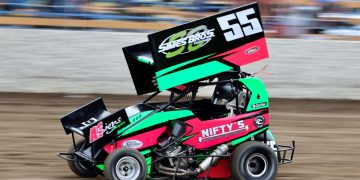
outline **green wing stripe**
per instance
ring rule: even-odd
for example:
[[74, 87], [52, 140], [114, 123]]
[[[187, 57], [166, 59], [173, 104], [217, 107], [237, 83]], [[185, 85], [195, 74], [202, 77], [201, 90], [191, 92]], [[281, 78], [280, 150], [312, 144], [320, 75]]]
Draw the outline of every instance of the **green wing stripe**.
[[[123, 136], [146, 128], [151, 127], [158, 124], [164, 123], [169, 121], [194, 115], [191, 111], [187, 110], [174, 110], [176, 111], [171, 111], [159, 112], [155, 114], [152, 115], [138, 124], [124, 132], [122, 135]], [[121, 134], [122, 132], [122, 130], [120, 130], [116, 133]]]
[[233, 69], [232, 67], [224, 64], [217, 61], [212, 61], [196, 66], [190, 68], [175, 72], [171, 74], [165, 75], [157, 79], [159, 88], [160, 92], [161, 91], [180, 85], [199, 79], [216, 74], [229, 70]]
[[167, 73], [179, 68], [192, 63], [198, 61], [202, 59], [204, 59], [217, 53], [212, 53], [214, 54], [211, 54], [201, 57], [191, 60], [178, 64], [156, 72], [156, 76], [159, 77]]

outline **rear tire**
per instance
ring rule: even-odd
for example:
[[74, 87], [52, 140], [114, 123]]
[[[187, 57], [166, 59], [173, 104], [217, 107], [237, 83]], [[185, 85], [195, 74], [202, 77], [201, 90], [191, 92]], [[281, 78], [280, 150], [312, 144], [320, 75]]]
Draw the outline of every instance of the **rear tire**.
[[[72, 171], [74, 173], [80, 177], [94, 177], [98, 176], [98, 174], [90, 162], [84, 161], [68, 161], [68, 165], [69, 167]], [[85, 140], [78, 141], [75, 145], [78, 150], [82, 148], [85, 144]], [[69, 157], [70, 159], [81, 160], [78, 156], [73, 155], [69, 155]], [[73, 146], [71, 148], [70, 146], [68, 153], [74, 153], [75, 149]]]
[[146, 161], [143, 155], [138, 151], [134, 149], [127, 148], [123, 148], [113, 152], [106, 158], [105, 165], [105, 177], [110, 180], [142, 180], [146, 179], [147, 171], [147, 166]]
[[231, 170], [233, 179], [238, 180], [272, 180], [276, 178], [278, 167], [278, 161], [274, 152], [270, 147], [263, 143], [258, 142], [254, 141], [248, 141], [241, 144], [233, 151], [231, 159]]

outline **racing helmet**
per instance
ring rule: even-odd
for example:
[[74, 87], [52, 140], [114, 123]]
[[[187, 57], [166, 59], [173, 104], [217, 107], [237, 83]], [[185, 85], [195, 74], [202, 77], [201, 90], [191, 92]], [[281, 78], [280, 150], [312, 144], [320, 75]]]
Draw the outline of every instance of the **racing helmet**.
[[223, 83], [225, 84], [220, 84], [216, 85], [212, 99], [212, 103], [215, 105], [225, 105], [235, 98], [236, 94], [236, 91], [234, 86], [230, 83]]
[[[227, 83], [220, 83], [215, 86], [214, 92], [212, 98], [212, 104], [217, 105], [226, 105], [230, 102], [235, 99], [236, 95], [236, 88], [234, 83], [229, 82]], [[227, 80], [235, 79], [239, 79], [240, 77], [238, 72], [233, 70], [231, 70], [217, 75], [216, 79], [217, 78], [219, 82]]]

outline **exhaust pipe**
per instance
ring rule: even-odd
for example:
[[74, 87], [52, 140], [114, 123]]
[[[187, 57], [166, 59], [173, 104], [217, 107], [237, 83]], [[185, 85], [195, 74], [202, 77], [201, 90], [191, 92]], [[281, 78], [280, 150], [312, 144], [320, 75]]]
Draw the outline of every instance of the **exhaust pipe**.
[[162, 166], [161, 164], [158, 168], [159, 173], [172, 176], [175, 175], [175, 171], [176, 173], [176, 175], [181, 176], [192, 175], [196, 175], [207, 170], [212, 165], [216, 163], [220, 158], [219, 156], [221, 156], [227, 153], [229, 149], [229, 145], [225, 144], [221, 144], [223, 145], [218, 146], [211, 154], [212, 157], [208, 157], [203, 161], [199, 164], [199, 167], [192, 171], [190, 170], [187, 171], [183, 169], [170, 168]]
[[[200, 163], [198, 168], [196, 168], [197, 173], [200, 173], [207, 170], [210, 166], [216, 163], [220, 158], [221, 157], [207, 157], [204, 161]], [[223, 144], [219, 146], [218, 146], [211, 155], [212, 156], [219, 156], [223, 155], [227, 153], [229, 149], [229, 146], [227, 144]]]

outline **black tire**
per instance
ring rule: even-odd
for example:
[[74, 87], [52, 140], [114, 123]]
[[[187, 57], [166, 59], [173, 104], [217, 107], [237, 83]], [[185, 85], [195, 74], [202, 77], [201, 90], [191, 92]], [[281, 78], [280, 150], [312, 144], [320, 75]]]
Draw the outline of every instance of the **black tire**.
[[105, 165], [105, 177], [110, 180], [129, 180], [127, 179], [136, 180], [142, 180], [146, 179], [147, 171], [147, 166], [146, 161], [143, 155], [138, 151], [134, 149], [126, 148], [121, 148], [121, 149], [114, 151], [106, 158]]
[[[68, 161], [68, 165], [69, 167], [72, 171], [74, 173], [80, 177], [94, 177], [98, 176], [98, 174], [91, 164], [91, 162], [83, 161]], [[85, 144], [85, 140], [81, 140], [75, 144], [77, 150], [81, 149], [84, 145]], [[72, 155], [69, 156], [70, 159], [81, 160], [78, 156]], [[69, 149], [68, 153], [73, 153], [75, 149], [72, 145]]]
[[276, 156], [273, 150], [268, 146], [266, 144], [254, 141], [249, 141], [241, 144], [233, 151], [231, 159], [231, 171], [233, 179], [238, 180], [272, 180], [276, 177], [278, 169], [278, 161]]

